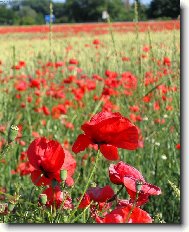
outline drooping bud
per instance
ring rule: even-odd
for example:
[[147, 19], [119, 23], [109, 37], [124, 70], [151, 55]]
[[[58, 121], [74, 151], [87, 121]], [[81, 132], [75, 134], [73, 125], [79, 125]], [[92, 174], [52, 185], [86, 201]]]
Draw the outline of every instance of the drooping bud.
[[141, 192], [140, 191], [142, 187], [143, 183], [141, 180], [137, 180], [136, 183], [136, 188], [137, 192]]
[[45, 194], [40, 194], [39, 196], [39, 200], [40, 204], [45, 205], [46, 205], [47, 201], [47, 195]]
[[67, 178], [67, 170], [61, 170], [60, 173], [60, 177], [62, 181], [65, 181]]
[[8, 143], [9, 143], [13, 142], [16, 138], [18, 134], [19, 128], [16, 126], [12, 125], [9, 130], [8, 135]]

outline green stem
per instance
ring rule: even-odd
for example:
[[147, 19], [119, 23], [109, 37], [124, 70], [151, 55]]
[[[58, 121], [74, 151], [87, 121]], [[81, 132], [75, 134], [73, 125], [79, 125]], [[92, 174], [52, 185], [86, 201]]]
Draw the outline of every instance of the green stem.
[[72, 222], [70, 223], [74, 223], [77, 219], [83, 215], [84, 215], [84, 221], [83, 219], [84, 223], [83, 221], [84, 224], [86, 220], [85, 219], [85, 213], [89, 207], [90, 207], [93, 202], [91, 202], [78, 216], [74, 218]]
[[110, 18], [108, 18], [109, 29], [111, 37], [113, 44], [115, 54], [116, 58], [117, 66], [119, 72], [119, 68], [118, 53], [116, 48], [114, 36], [111, 23]]
[[100, 154], [100, 150], [98, 150], [98, 151], [95, 164], [90, 175], [87, 183], [83, 192], [82, 196], [80, 198], [80, 200], [79, 200], [75, 209], [72, 213], [69, 219], [69, 222], [75, 214], [85, 194], [88, 188], [90, 183], [91, 183], [92, 178], [96, 170], [97, 165], [99, 160]]

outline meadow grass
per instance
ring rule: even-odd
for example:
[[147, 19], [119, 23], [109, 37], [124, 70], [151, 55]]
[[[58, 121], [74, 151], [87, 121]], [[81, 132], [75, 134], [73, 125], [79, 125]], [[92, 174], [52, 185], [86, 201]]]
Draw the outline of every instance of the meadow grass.
[[[69, 59], [76, 58], [79, 62], [79, 66], [88, 79], [92, 79], [92, 74], [97, 74], [104, 78], [106, 69], [122, 74], [121, 73], [128, 71], [137, 77], [138, 84], [131, 97], [123, 94], [121, 85], [118, 90], [121, 94], [117, 96], [110, 96], [111, 102], [118, 107], [116, 111], [129, 118], [130, 114], [129, 106], [137, 105], [141, 108], [140, 115], [143, 120], [134, 122], [141, 130], [145, 147], [132, 151], [119, 149], [119, 153], [122, 160], [140, 170], [147, 181], [161, 187], [162, 195], [151, 197], [150, 202], [143, 207], [154, 219], [154, 223], [180, 223], [180, 198], [178, 192], [180, 188], [180, 150], [176, 150], [176, 145], [180, 143], [180, 39], [179, 31], [164, 31], [162, 32], [151, 32], [139, 33], [138, 39], [135, 33], [114, 33], [114, 41], [117, 55], [114, 48], [113, 43], [110, 35], [87, 36], [83, 35], [64, 38], [59, 38], [53, 33], [52, 46], [52, 62], [62, 61], [66, 64], [57, 71], [51, 67], [44, 77], [50, 87], [54, 83], [61, 85], [62, 81], [70, 75], [77, 75], [75, 71], [70, 72], [67, 68]], [[22, 177], [18, 174], [12, 175], [10, 170], [16, 170], [21, 152], [26, 150], [33, 139], [32, 132], [38, 132], [40, 136], [51, 137], [63, 144], [67, 140], [71, 146], [81, 132], [80, 126], [90, 119], [92, 114], [101, 111], [104, 102], [92, 100], [94, 95], [100, 96], [103, 88], [102, 82], [97, 82], [96, 89], [90, 91], [86, 91], [81, 101], [83, 106], [66, 87], [66, 98], [72, 102], [75, 107], [69, 107], [66, 114], [57, 119], [34, 112], [36, 96], [33, 89], [29, 88], [21, 94], [21, 99], [16, 99], [15, 95], [19, 93], [13, 88], [22, 74], [35, 78], [37, 69], [39, 69], [49, 61], [50, 48], [48, 39], [40, 39], [37, 35], [21, 34], [13, 34], [0, 36], [0, 59], [3, 63], [0, 67], [4, 72], [0, 75], [1, 84], [0, 89], [0, 124], [5, 126], [6, 130], [1, 132], [1, 138], [6, 140], [8, 128], [13, 124], [22, 124], [22, 139], [26, 142], [23, 147], [17, 142], [12, 144], [5, 157], [6, 162], [0, 162], [0, 187], [5, 187], [7, 199], [16, 193], [20, 196], [14, 212], [4, 216], [0, 216], [0, 220], [9, 223], [20, 223], [69, 222], [63, 211], [59, 218], [49, 212], [45, 217], [43, 211], [38, 206], [38, 195], [43, 191], [36, 187], [30, 203], [29, 196], [33, 185], [28, 175]], [[71, 192], [72, 200], [76, 205], [77, 199], [84, 189], [93, 166], [91, 158], [96, 156], [96, 150], [87, 149], [83, 152], [74, 156], [77, 161], [77, 168], [74, 175], [75, 185], [67, 190]], [[98, 186], [102, 187], [108, 184], [118, 191], [119, 187], [112, 185], [108, 177], [108, 169], [110, 162], [101, 157], [92, 181]], [[160, 80], [145, 87], [144, 83], [145, 72], [152, 72], [155, 77], [159, 71], [163, 73], [162, 69], [157, 64], [157, 60], [163, 61], [163, 57], [169, 57], [171, 61], [171, 67], [166, 69], [171, 69], [171, 73], [163, 75]], [[166, 95], [171, 101], [161, 101], [160, 110], [154, 110], [154, 102], [161, 99], [160, 91], [156, 87], [163, 84], [168, 87], [177, 87], [177, 91], [169, 91]], [[56, 99], [45, 95], [46, 89], [41, 89], [40, 105], [45, 105], [51, 108], [59, 103], [63, 103], [63, 99]], [[26, 67], [20, 70], [14, 70], [10, 68], [21, 60], [26, 61]], [[89, 213], [87, 209], [75, 222], [84, 223]], [[153, 94], [152, 102], [146, 103], [141, 99], [149, 93]], [[65, 119], [74, 125], [74, 129], [69, 129], [61, 122]], [[97, 37], [102, 43], [97, 49], [92, 41]], [[154, 119], [165, 119], [165, 124], [154, 123]], [[151, 45], [149, 52], [145, 53], [142, 47]], [[30, 103], [26, 102], [27, 96], [31, 96], [34, 100]], [[121, 61], [123, 56], [129, 57], [130, 61], [126, 62]], [[89, 154], [88, 158], [82, 162], [82, 155]], [[21, 102], [27, 103], [24, 109], [20, 106]], [[126, 193], [121, 193], [120, 197], [127, 198]], [[172, 110], [165, 109], [168, 105], [172, 105]], [[42, 125], [41, 120], [46, 120], [46, 126]], [[72, 83], [70, 89], [76, 87], [76, 83]], [[143, 53], [148, 57], [139, 59]], [[13, 52], [15, 46], [15, 59]], [[64, 68], [64, 72], [58, 71]], [[83, 211], [78, 211], [78, 215]], [[71, 151], [71, 147], [67, 148]]]

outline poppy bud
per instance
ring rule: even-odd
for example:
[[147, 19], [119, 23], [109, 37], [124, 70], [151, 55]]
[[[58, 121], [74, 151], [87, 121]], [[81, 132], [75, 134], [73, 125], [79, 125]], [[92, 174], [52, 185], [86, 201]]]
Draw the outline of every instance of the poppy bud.
[[45, 205], [46, 205], [47, 201], [47, 195], [45, 194], [40, 194], [39, 196], [39, 200], [40, 204]]
[[61, 170], [60, 173], [60, 177], [62, 181], [65, 181], [67, 178], [67, 170]]
[[8, 205], [8, 211], [12, 212], [15, 206], [15, 203], [13, 202], [9, 202]]
[[137, 192], [141, 192], [140, 191], [142, 187], [143, 183], [141, 180], [137, 180], [136, 183], [136, 188]]
[[9, 130], [8, 135], [8, 143], [9, 143], [13, 142], [16, 138], [18, 134], [19, 128], [16, 126], [12, 125]]

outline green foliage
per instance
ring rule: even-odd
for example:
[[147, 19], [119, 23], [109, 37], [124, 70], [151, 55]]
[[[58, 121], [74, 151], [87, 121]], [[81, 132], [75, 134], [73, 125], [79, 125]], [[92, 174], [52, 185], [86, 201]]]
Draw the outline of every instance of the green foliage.
[[176, 18], [180, 15], [180, 1], [178, 0], [152, 0], [152, 1], [148, 10], [148, 17], [151, 18], [167, 17]]
[[79, 22], [83, 22], [88, 21], [93, 22], [98, 21], [102, 21], [102, 13], [105, 9], [106, 10], [108, 11], [110, 15], [112, 20], [115, 21], [123, 20], [124, 18], [125, 11], [124, 6], [121, 0], [96, 0], [98, 1], [90, 0], [83, 0], [79, 1], [75, 0], [67, 0], [65, 4], [65, 9], [69, 19], [70, 20], [74, 19], [74, 21]]
[[[133, 21], [134, 17], [134, 4], [127, 5], [121, 0], [67, 0], [63, 3], [53, 2], [53, 12], [56, 18], [56, 23], [84, 22], [93, 22], [102, 21], [102, 13], [104, 10], [108, 11], [112, 21]], [[45, 24], [44, 15], [49, 14], [49, 0], [25, 0], [21, 1], [13, 1], [8, 5], [0, 5], [0, 25], [14, 25], [12, 24], [20, 25]], [[180, 13], [179, 0], [153, 0], [149, 7], [141, 3], [141, 1], [137, 0], [138, 7], [139, 21], [143, 21], [149, 18], [156, 18], [165, 17], [176, 18]]]
[[0, 25], [14, 24], [12, 23], [14, 23], [15, 13], [12, 9], [8, 9], [4, 6], [0, 6]]

